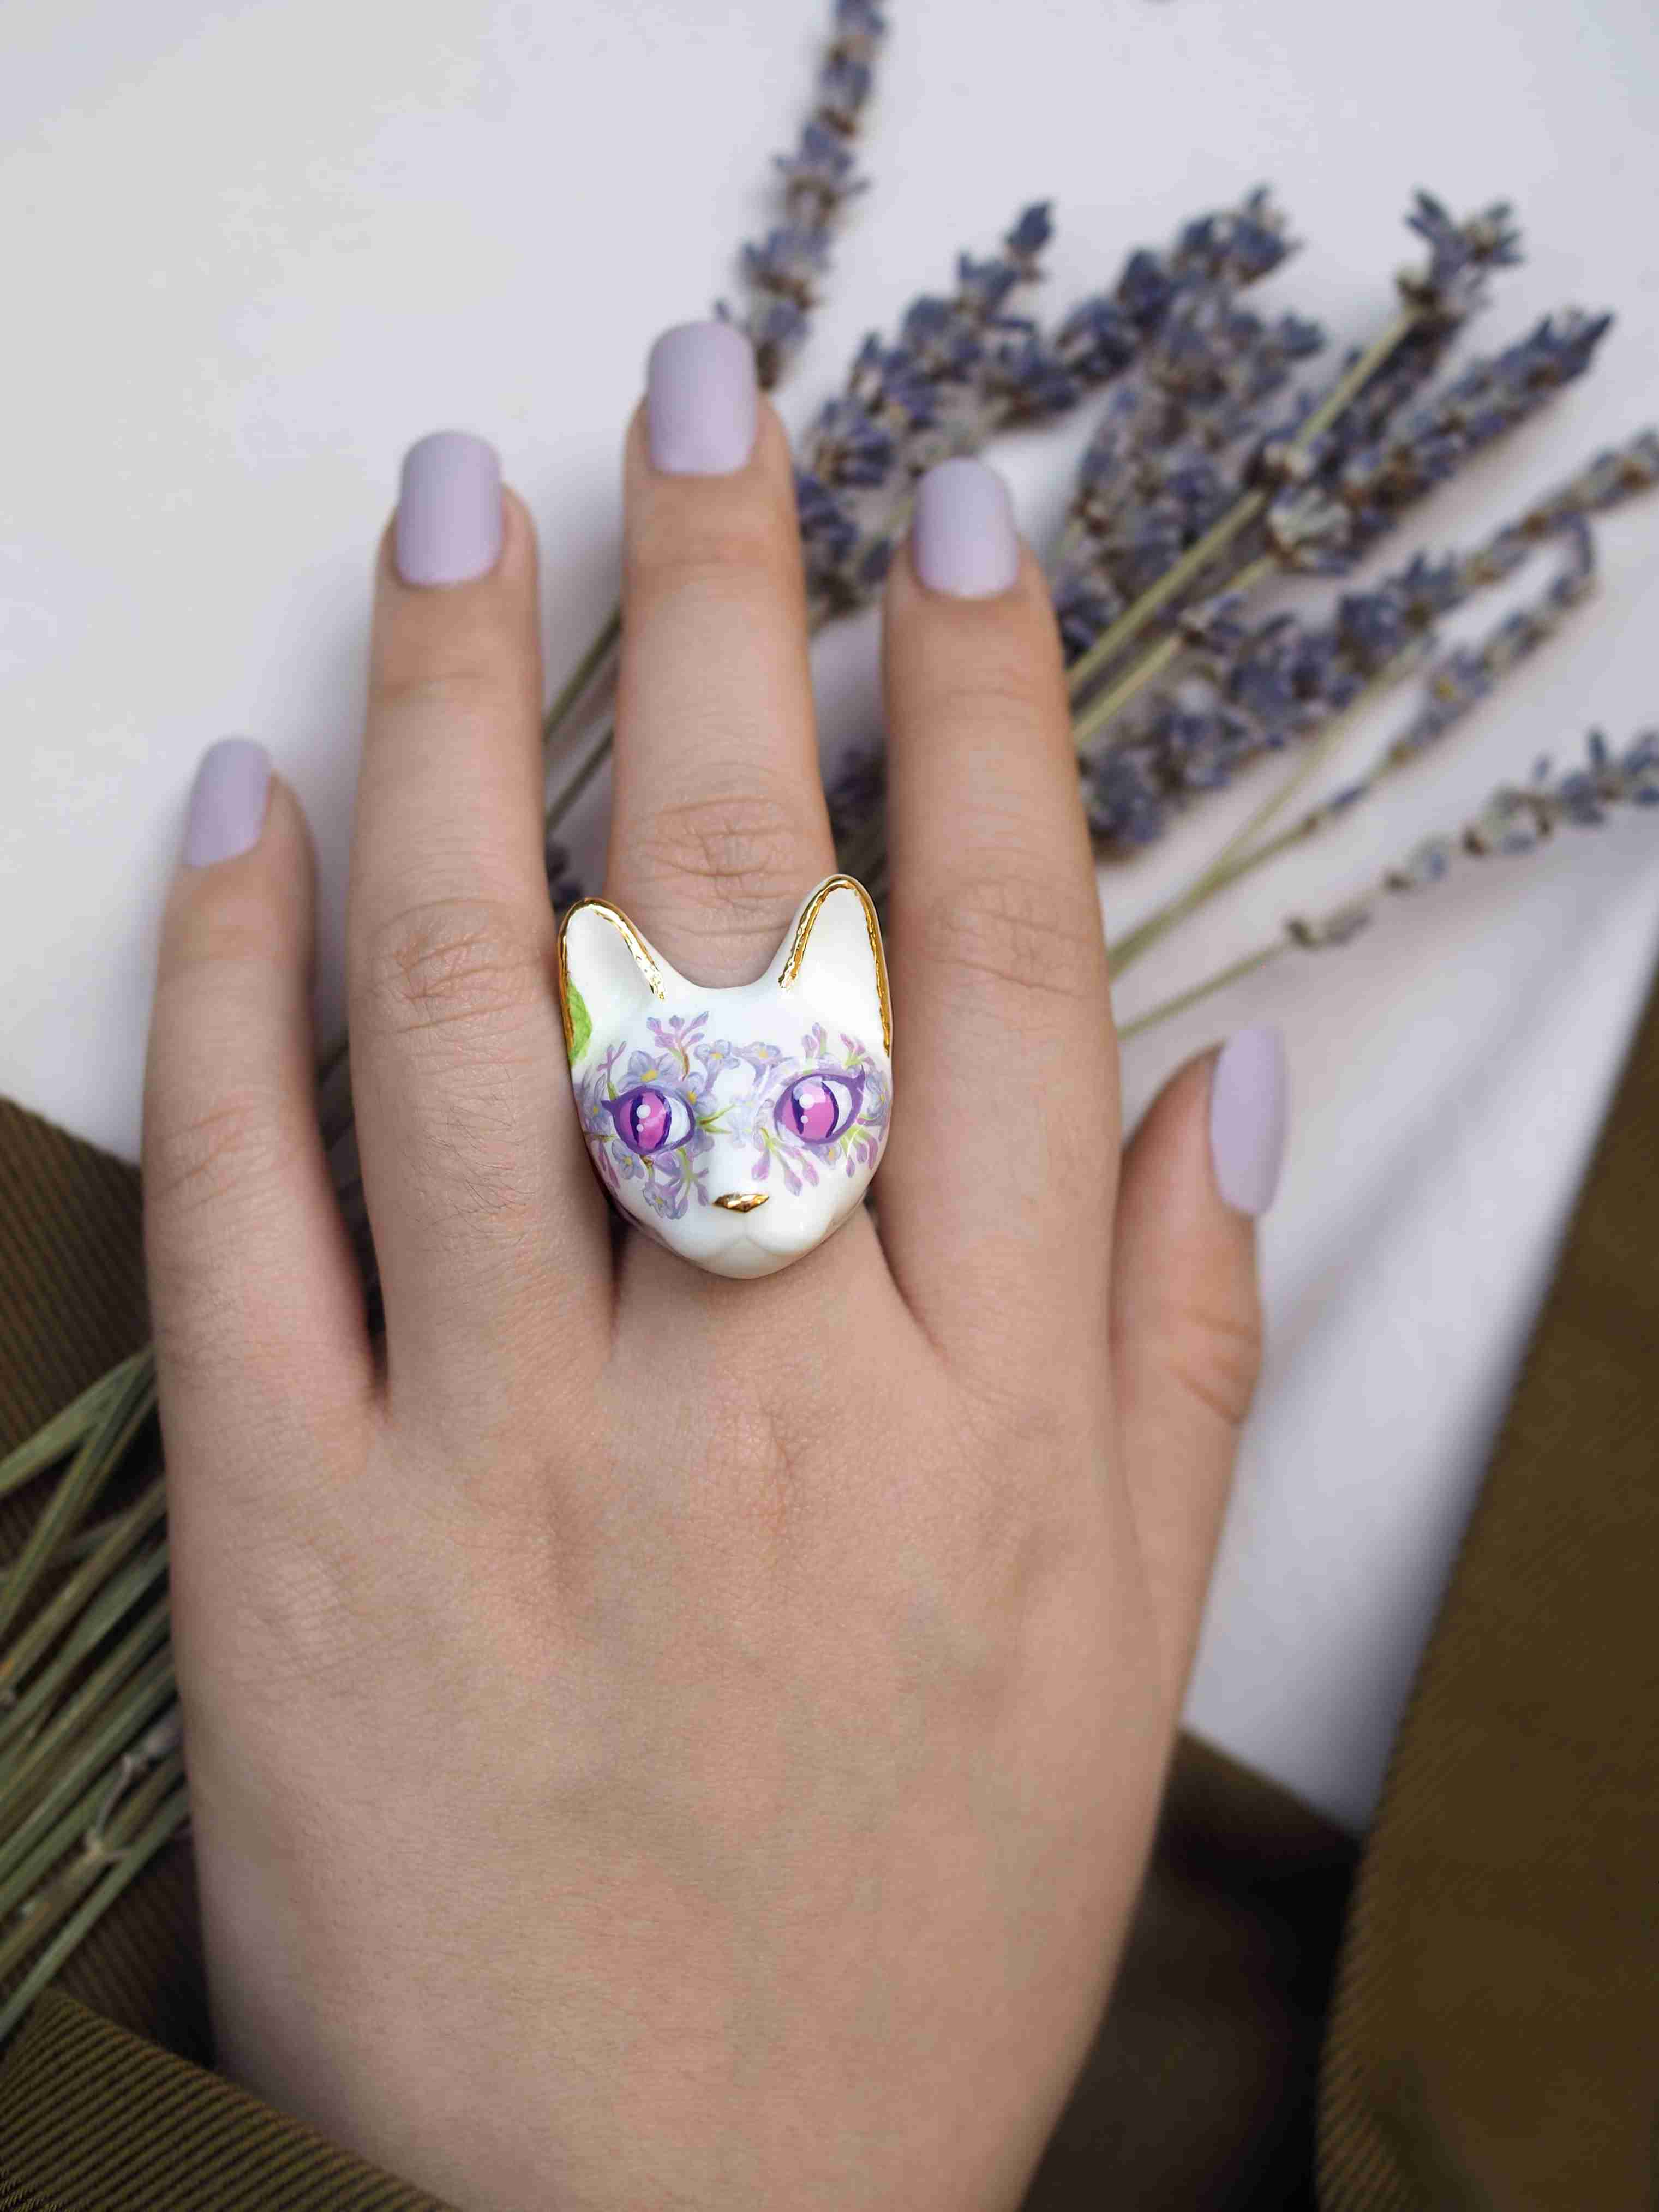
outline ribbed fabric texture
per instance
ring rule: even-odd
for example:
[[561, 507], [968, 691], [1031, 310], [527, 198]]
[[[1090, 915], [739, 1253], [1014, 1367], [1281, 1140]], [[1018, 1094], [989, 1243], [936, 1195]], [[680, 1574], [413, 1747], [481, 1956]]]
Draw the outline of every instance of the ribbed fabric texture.
[[1641, 1019], [1535, 1328], [1401, 1731], [1351, 1911], [1323, 2066], [1319, 2176], [1324, 2212], [1650, 2212], [1659, 2203], [1659, 983]]
[[94, 2013], [48, 1989], [28, 2016], [0, 2074], [0, 2212], [439, 2212], [440, 2202], [336, 2148], [242, 2090], [128, 2033]]

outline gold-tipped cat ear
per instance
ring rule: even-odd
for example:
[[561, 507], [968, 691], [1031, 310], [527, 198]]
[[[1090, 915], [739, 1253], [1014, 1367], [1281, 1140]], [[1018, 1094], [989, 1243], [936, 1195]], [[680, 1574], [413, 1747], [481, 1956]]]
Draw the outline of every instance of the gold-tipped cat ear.
[[586, 1001], [591, 996], [600, 1004], [607, 1024], [614, 1024], [617, 1000], [637, 1000], [641, 985], [659, 1001], [665, 997], [661, 971], [653, 951], [625, 915], [607, 900], [586, 896], [574, 903], [563, 915], [557, 937], [557, 991], [568, 1054], [574, 1062], [586, 1048], [592, 1026]]
[[880, 930], [873, 902], [863, 885], [848, 875], [835, 875], [823, 881], [809, 896], [799, 915], [777, 982], [787, 991], [797, 983], [813, 951], [816, 933], [817, 958], [845, 973], [861, 955], [860, 934], [867, 946], [879, 1013], [884, 1051], [891, 1055], [892, 1031], [890, 990]]

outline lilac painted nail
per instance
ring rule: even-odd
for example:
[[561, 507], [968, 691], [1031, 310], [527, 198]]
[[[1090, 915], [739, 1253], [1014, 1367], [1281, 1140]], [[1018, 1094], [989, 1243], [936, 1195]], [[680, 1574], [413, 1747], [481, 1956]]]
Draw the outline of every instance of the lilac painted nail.
[[1213, 1067], [1210, 1104], [1210, 1138], [1215, 1175], [1222, 1196], [1229, 1204], [1251, 1215], [1261, 1215], [1272, 1203], [1279, 1183], [1287, 1134], [1288, 1083], [1283, 1037], [1276, 1025], [1259, 1025], [1240, 1030], [1227, 1041]]
[[714, 320], [674, 326], [658, 337], [649, 356], [647, 381], [647, 424], [651, 457], [655, 468], [672, 474], [726, 474], [744, 466], [753, 447], [757, 424], [757, 386], [754, 355], [750, 343], [730, 323]]
[[477, 580], [494, 567], [501, 550], [503, 527], [501, 471], [497, 453], [487, 441], [459, 431], [441, 431], [428, 435], [410, 447], [403, 462], [395, 526], [395, 552], [398, 572], [405, 583], [422, 586], [453, 585]]
[[918, 483], [911, 526], [911, 556], [917, 575], [927, 587], [957, 596], [974, 598], [998, 594], [1014, 585], [1019, 568], [1019, 542], [1010, 494], [1001, 477], [981, 462], [963, 456], [942, 462], [927, 471]]
[[241, 855], [258, 843], [264, 818], [270, 774], [270, 757], [261, 744], [243, 738], [231, 738], [216, 742], [204, 754], [192, 784], [182, 858], [185, 865], [199, 868]]

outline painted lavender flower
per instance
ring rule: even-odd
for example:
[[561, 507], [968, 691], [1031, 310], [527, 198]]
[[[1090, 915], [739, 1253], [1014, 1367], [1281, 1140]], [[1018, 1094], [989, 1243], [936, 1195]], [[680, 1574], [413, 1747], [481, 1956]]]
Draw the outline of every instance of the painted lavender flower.
[[577, 1087], [578, 1116], [602, 1180], [614, 1193], [630, 1184], [648, 1210], [668, 1221], [683, 1218], [692, 1202], [709, 1205], [708, 1170], [718, 1145], [744, 1152], [748, 1180], [765, 1187], [775, 1166], [784, 1189], [794, 1195], [832, 1173], [852, 1180], [875, 1168], [890, 1115], [890, 1085], [881, 1066], [859, 1038], [814, 1024], [792, 1054], [770, 1041], [710, 1039], [706, 1011], [647, 1023], [654, 1047], [629, 1054], [621, 1043], [609, 1048]]
[[852, 149], [874, 82], [874, 60], [887, 25], [873, 0], [836, 0], [833, 33], [819, 70], [816, 101], [793, 152], [774, 157], [783, 179], [783, 222], [740, 251], [747, 307], [740, 315], [721, 300], [716, 313], [739, 324], [755, 347], [757, 379], [763, 391], [775, 388], [803, 347], [829, 264], [835, 232], [847, 203], [868, 185], [855, 172]]

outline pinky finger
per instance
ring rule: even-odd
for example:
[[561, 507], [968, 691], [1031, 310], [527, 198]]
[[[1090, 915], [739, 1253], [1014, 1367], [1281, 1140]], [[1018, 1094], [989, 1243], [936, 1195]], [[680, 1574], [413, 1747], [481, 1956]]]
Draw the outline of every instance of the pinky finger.
[[[210, 749], [195, 779], [183, 856], [165, 908], [146, 1074], [143, 1153], [146, 1260], [172, 1501], [189, 1512], [239, 1510], [238, 1464], [270, 1461], [270, 1440], [366, 1406], [374, 1377], [361, 1282], [332, 1188], [316, 1114], [310, 991], [314, 935], [313, 855], [307, 826], [295, 795], [273, 776], [263, 747], [233, 738]], [[198, 1484], [213, 1491], [212, 1504], [188, 1495]]]

